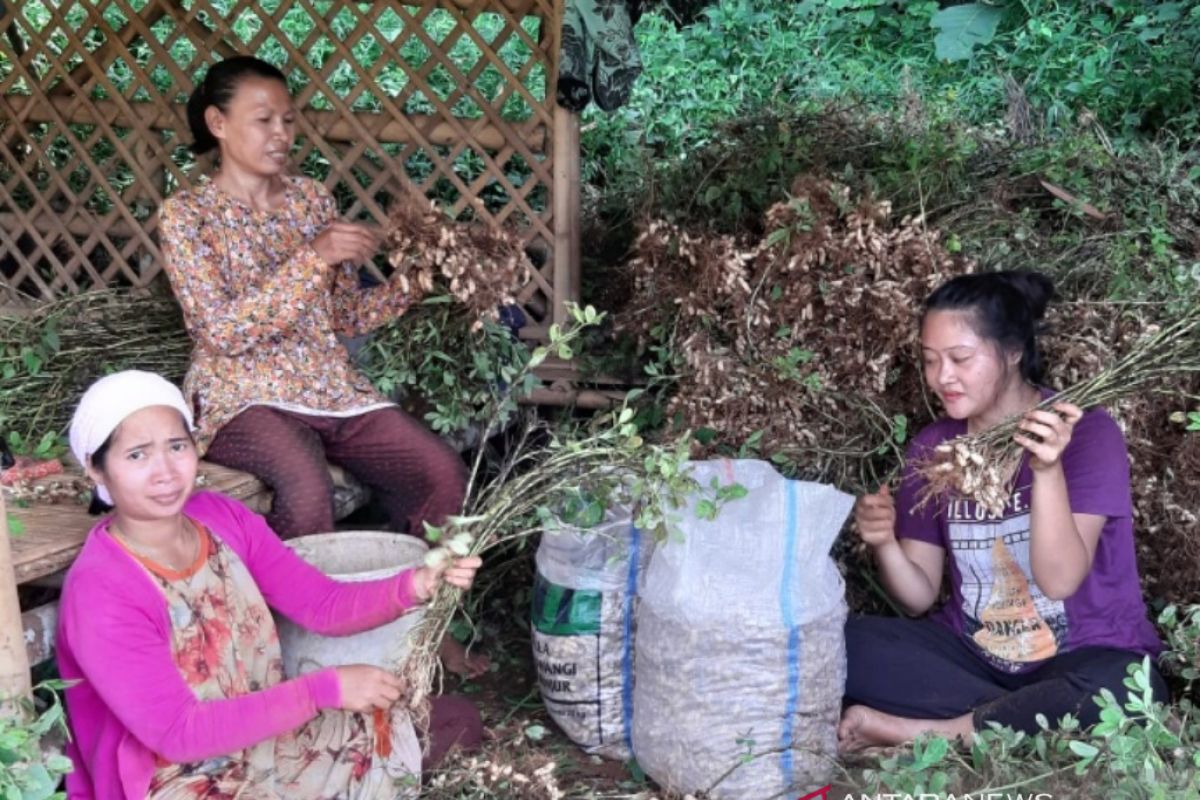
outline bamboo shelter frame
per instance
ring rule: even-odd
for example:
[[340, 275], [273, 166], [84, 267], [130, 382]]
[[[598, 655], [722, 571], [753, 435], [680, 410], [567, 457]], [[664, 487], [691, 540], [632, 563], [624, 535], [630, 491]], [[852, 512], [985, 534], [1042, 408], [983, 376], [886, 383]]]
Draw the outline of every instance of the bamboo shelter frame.
[[[565, 303], [579, 299], [579, 118], [554, 102], [564, 0], [382, 0], [366, 3], [331, 0], [70, 0], [35, 2], [0, 1], [0, 291], [46, 298], [114, 285], [146, 287], [161, 273], [161, 253], [156, 240], [157, 208], [175, 189], [192, 185], [211, 165], [188, 155], [185, 101], [195, 81], [212, 62], [236, 53], [256, 53], [280, 66], [288, 76], [299, 112], [295, 163], [330, 186], [348, 218], [385, 222], [388, 202], [401, 196], [436, 196], [452, 217], [521, 230], [537, 270], [516, 296], [528, 321], [523, 336], [542, 340], [550, 324], [565, 321]], [[383, 278], [381, 266], [370, 265], [374, 279]]]
[[[189, 155], [185, 103], [197, 78], [216, 60], [238, 53], [259, 54], [285, 71], [299, 112], [293, 164], [329, 185], [347, 218], [384, 223], [389, 202], [404, 196], [436, 198], [453, 218], [520, 230], [535, 267], [531, 282], [515, 294], [527, 320], [522, 336], [544, 340], [551, 324], [568, 321], [566, 304], [579, 296], [579, 118], [554, 102], [564, 0], [68, 0], [0, 0], [0, 306], [115, 286], [143, 289], [162, 280], [157, 209], [170, 193], [193, 185], [212, 165]], [[53, 638], [53, 607], [30, 610], [23, 624], [15, 586], [56, 572], [72, 561], [93, 521], [80, 508], [52, 506], [12, 510], [28, 531], [10, 544], [0, 496], [0, 702], [29, 693], [29, 660], [45, 657]], [[562, 402], [575, 371], [565, 364], [546, 379], [543, 401]], [[387, 266], [380, 260], [364, 277], [382, 279]], [[294, 20], [307, 20], [297, 35]]]

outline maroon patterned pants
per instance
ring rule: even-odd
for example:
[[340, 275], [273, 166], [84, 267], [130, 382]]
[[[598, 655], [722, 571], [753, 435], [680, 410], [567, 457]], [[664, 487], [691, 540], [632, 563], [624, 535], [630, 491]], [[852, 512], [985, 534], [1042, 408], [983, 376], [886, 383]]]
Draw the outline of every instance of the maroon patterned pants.
[[373, 490], [396, 530], [423, 536], [423, 521], [439, 525], [447, 515], [460, 513], [466, 489], [466, 468], [459, 454], [415, 419], [394, 406], [348, 417], [331, 417], [302, 414], [265, 406], [253, 406], [242, 411], [218, 431], [204, 458], [215, 463], [253, 474], [274, 492], [274, 501], [266, 520], [282, 539], [334, 530], [333, 507], [333, 485], [326, 462], [339, 465]]

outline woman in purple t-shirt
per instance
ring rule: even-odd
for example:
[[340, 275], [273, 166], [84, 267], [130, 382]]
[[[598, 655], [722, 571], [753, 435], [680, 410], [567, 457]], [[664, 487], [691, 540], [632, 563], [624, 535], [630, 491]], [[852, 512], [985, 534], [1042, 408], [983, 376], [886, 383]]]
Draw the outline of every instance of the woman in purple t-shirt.
[[[1004, 511], [995, 514], [969, 499], [943, 495], [920, 507], [923, 480], [908, 466], [894, 500], [887, 486], [858, 500], [855, 516], [860, 535], [874, 553], [884, 587], [910, 618], [857, 617], [847, 623], [847, 708], [838, 732], [842, 751], [907, 742], [923, 731], [965, 738], [991, 721], [1030, 733], [1038, 731], [1038, 714], [1055, 724], [1069, 712], [1087, 726], [1098, 722], [1099, 708], [1092, 699], [1104, 688], [1123, 698], [1127, 667], [1162, 650], [1142, 599], [1135, 560], [1128, 456], [1120, 430], [1106, 411], [1056, 403], [1055, 412], [1033, 409], [1054, 393], [1040, 386], [1041, 360], [1036, 334], [1054, 288], [1044, 275], [1026, 272], [998, 272], [962, 276], [946, 283], [927, 298], [920, 332], [926, 383], [943, 404], [946, 416], [924, 429], [908, 448], [909, 465], [947, 439], [990, 428], [1013, 416], [1023, 415], [1015, 441], [1026, 449]], [[1157, 699], [1167, 700], [1166, 684], [1152, 665], [1150, 678]], [[950, 594], [945, 604], [928, 614], [938, 600], [948, 565]]]

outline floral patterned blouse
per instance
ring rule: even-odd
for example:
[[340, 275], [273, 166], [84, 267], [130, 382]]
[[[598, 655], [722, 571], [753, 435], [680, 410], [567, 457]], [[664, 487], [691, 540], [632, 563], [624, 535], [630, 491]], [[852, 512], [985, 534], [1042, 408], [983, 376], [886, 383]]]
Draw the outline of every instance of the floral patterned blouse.
[[[404, 744], [385, 757], [375, 751], [375, 729], [364, 715], [328, 709], [296, 731], [234, 752], [183, 765], [161, 761], [150, 786], [148, 800], [386, 800], [414, 795], [419, 779], [420, 749], [408, 715], [400, 708], [392, 715], [390, 739]], [[234, 552], [193, 519], [201, 538], [195, 563], [179, 572], [144, 558], [113, 537], [150, 575], [166, 597], [172, 630], [173, 658], [185, 681], [201, 700], [227, 698], [268, 688], [284, 680], [280, 643], [270, 610], [245, 565]]]
[[390, 404], [355, 368], [337, 334], [351, 336], [365, 333], [402, 313], [412, 301], [394, 281], [367, 291], [360, 287], [357, 265], [346, 263], [330, 270], [309, 243], [338, 216], [334, 198], [321, 183], [305, 177], [286, 177], [285, 202], [276, 210], [259, 212], [207, 181], [194, 189], [179, 192], [165, 202], [161, 211], [160, 232], [166, 271], [180, 305], [195, 348], [183, 388], [196, 416], [198, 444], [202, 453], [217, 431], [241, 410], [261, 403], [310, 414], [349, 416]]

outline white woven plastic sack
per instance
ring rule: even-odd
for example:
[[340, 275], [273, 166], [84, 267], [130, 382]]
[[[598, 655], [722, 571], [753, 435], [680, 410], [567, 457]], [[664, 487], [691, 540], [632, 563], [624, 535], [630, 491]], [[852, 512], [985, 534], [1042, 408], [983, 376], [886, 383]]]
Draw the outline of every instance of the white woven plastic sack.
[[785, 480], [765, 461], [693, 462], [692, 474], [702, 485], [739, 483], [749, 491], [747, 497], [724, 504], [714, 522], [696, 518], [692, 507], [681, 512], [682, 538], [657, 545], [648, 565], [638, 607], [633, 736], [634, 753], [642, 769], [662, 786], [684, 793], [696, 793], [717, 784], [710, 797], [726, 800], [760, 800], [800, 795], [827, 783], [836, 754], [836, 734], [845, 679], [844, 582], [828, 553], [852, 506], [854, 498], [825, 485]]
[[541, 696], [550, 716], [571, 739], [589, 753], [626, 761], [630, 756], [633, 661], [633, 612], [640, 572], [645, 563], [647, 541], [634, 526], [627, 511], [589, 530], [566, 528], [544, 531], [536, 556], [537, 572], [533, 602], [533, 645]]

